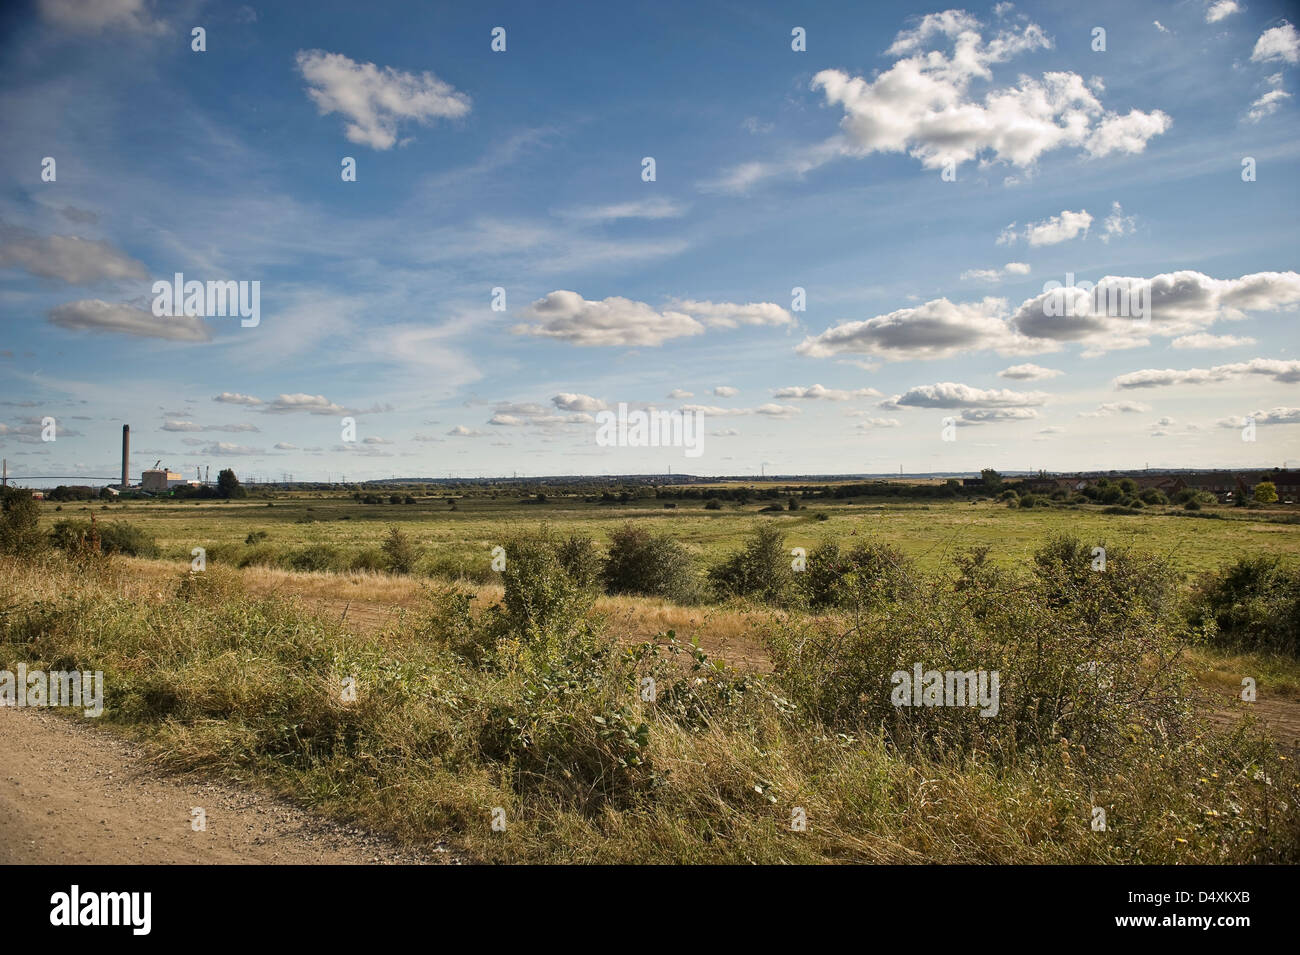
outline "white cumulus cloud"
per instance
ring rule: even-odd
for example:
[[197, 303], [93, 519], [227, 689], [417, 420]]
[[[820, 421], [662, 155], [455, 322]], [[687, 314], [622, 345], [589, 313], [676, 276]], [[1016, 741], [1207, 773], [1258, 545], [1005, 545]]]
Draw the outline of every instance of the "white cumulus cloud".
[[436, 119], [451, 119], [466, 116], [471, 110], [471, 98], [427, 71], [419, 74], [354, 61], [345, 55], [317, 50], [302, 50], [296, 54], [296, 67], [307, 83], [307, 92], [322, 116], [338, 112], [346, 119], [345, 132], [348, 141], [380, 150], [388, 150], [396, 143], [399, 123], [408, 121], [426, 125]]

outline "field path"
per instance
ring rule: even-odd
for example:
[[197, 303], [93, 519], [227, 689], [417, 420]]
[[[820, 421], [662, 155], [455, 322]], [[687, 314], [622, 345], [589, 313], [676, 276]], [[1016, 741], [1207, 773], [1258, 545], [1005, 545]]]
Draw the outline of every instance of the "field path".
[[[227, 783], [159, 774], [138, 748], [109, 733], [46, 711], [0, 707], [0, 864], [402, 864], [457, 861], [442, 847], [424, 857], [399, 849], [380, 836], [325, 820], [276, 798]], [[206, 813], [206, 831], [191, 830], [191, 809], [202, 806]]]

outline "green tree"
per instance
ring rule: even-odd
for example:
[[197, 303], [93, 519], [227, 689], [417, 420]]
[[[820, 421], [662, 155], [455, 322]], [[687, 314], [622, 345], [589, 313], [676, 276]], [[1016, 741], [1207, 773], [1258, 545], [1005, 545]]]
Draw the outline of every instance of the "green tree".
[[1002, 477], [999, 472], [991, 468], [981, 469], [981, 476], [985, 489], [991, 493], [995, 493], [1002, 488]]
[[28, 554], [40, 549], [43, 543], [39, 530], [39, 505], [30, 492], [23, 489], [5, 488], [0, 506], [0, 553]]
[[415, 564], [419, 557], [419, 552], [409, 537], [396, 526], [391, 527], [382, 547], [390, 568], [394, 573], [409, 574], [413, 569]]
[[1275, 484], [1270, 481], [1262, 481], [1256, 485], [1254, 492], [1254, 497], [1257, 502], [1264, 503], [1272, 503], [1278, 501], [1278, 496]]
[[227, 498], [237, 498], [246, 496], [246, 492], [240, 483], [233, 469], [226, 468], [219, 471], [217, 486], [220, 496]]

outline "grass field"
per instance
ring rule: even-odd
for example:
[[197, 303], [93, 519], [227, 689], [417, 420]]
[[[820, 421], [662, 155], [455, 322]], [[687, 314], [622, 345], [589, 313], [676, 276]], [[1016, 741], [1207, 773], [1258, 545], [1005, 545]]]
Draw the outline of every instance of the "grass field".
[[[1188, 624], [1189, 580], [1245, 557], [1274, 556], [1300, 567], [1300, 529], [1287, 510], [1207, 508], [1200, 518], [1171, 507], [1124, 515], [1093, 506], [1012, 508], [990, 501], [811, 502], [800, 510], [760, 513], [764, 503], [705, 510], [702, 502], [600, 504], [548, 492], [544, 503], [487, 494], [376, 504], [305, 492], [225, 502], [42, 503], [40, 526], [68, 518], [127, 523], [158, 542], [157, 557], [132, 557], [41, 545], [25, 558], [0, 557], [0, 665], [102, 670], [109, 684], [105, 721], [145, 740], [159, 765], [257, 783], [344, 820], [361, 822], [417, 846], [446, 840], [474, 859], [508, 862], [1294, 862], [1300, 855], [1300, 781], [1294, 758], [1300, 731], [1300, 666], [1293, 655], [1211, 642]], [[894, 561], [895, 578], [850, 570], [845, 602], [815, 609], [710, 591], [700, 603], [591, 587], [547, 555], [569, 533], [604, 544], [627, 521], [679, 540], [701, 577], [764, 525], [781, 526], [787, 547], [885, 542], [916, 561]], [[959, 705], [900, 709], [891, 697], [894, 672], [916, 666], [1002, 674], [1000, 716], [991, 720]], [[397, 525], [424, 551], [412, 574], [353, 569]], [[1284, 631], [1297, 603], [1268, 599], [1242, 625]], [[1079, 538], [1061, 565], [1033, 559], [1063, 533]], [[987, 545], [997, 566], [968, 564], [960, 577], [948, 558]], [[491, 572], [491, 547], [511, 542], [509, 571]], [[1104, 575], [1087, 568], [1096, 543], [1112, 552]], [[1095, 806], [1109, 813], [1113, 827], [1102, 837], [1089, 826]], [[1258, 682], [1257, 706], [1239, 700], [1243, 675]], [[193, 547], [210, 552], [206, 573], [189, 573]], [[294, 570], [305, 553], [329, 556], [330, 566]], [[515, 538], [546, 524], [555, 532], [547, 543]], [[487, 824], [499, 809], [511, 820], [505, 835]], [[640, 695], [647, 673], [658, 682], [658, 696]], [[468, 578], [473, 586], [444, 587], [447, 576]], [[792, 828], [800, 812], [813, 822], [806, 831]]]
[[812, 502], [797, 512], [760, 513], [761, 504], [724, 504], [721, 510], [705, 510], [700, 502], [680, 502], [671, 510], [654, 500], [607, 506], [551, 496], [546, 503], [522, 503], [519, 497], [456, 499], [417, 498], [417, 504], [359, 504], [349, 497], [302, 493], [232, 502], [127, 501], [104, 506], [98, 503], [43, 504], [43, 524], [67, 517], [130, 521], [157, 539], [163, 556], [189, 562], [192, 547], [208, 547], [216, 562], [234, 562], [248, 550], [244, 543], [250, 532], [263, 531], [268, 535], [259, 545], [268, 555], [316, 544], [337, 548], [343, 562], [368, 549], [377, 549], [391, 525], [400, 525], [425, 552], [424, 570], [489, 580], [490, 548], [512, 533], [549, 524], [558, 534], [583, 533], [603, 544], [613, 529], [632, 519], [678, 539], [703, 563], [712, 563], [734, 548], [759, 522], [773, 522], [785, 531], [788, 545], [811, 548], [826, 539], [848, 544], [871, 538], [896, 546], [927, 571], [945, 566], [952, 555], [978, 545], [991, 547], [991, 559], [1005, 566], [1024, 565], [1045, 539], [1065, 531], [1104, 546], [1135, 546], [1167, 557], [1179, 570], [1192, 576], [1246, 555], [1268, 554], [1300, 562], [1300, 523], [1284, 523], [1294, 518], [1294, 507], [1268, 511], [1213, 507], [1192, 515], [1178, 507], [1150, 507], [1140, 514], [1113, 514], [1098, 506], [1010, 509], [994, 501], [909, 503]]

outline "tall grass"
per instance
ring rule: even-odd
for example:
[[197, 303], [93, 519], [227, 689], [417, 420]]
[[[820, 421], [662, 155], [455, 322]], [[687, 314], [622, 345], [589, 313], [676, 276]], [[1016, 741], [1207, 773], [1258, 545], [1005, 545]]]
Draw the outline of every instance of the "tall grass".
[[[675, 639], [626, 648], [601, 635], [586, 590], [547, 546], [527, 540], [511, 542], [503, 601], [486, 607], [453, 586], [381, 632], [362, 636], [292, 600], [253, 597], [228, 568], [183, 575], [162, 591], [140, 582], [119, 557], [72, 564], [56, 554], [29, 561], [0, 558], [0, 667], [99, 668], [107, 675], [106, 719], [145, 735], [163, 767], [214, 772], [267, 785], [339, 817], [364, 822], [415, 843], [449, 838], [477, 859], [538, 862], [1262, 862], [1300, 859], [1299, 785], [1291, 766], [1253, 729], [1220, 732], [1196, 719], [1175, 648], [1187, 635], [1150, 593], [1046, 570], [1038, 581], [978, 579], [978, 565], [944, 583], [922, 582], [920, 599], [878, 602], [817, 617], [774, 611], [772, 640], [779, 667], [771, 679], [730, 671]], [[1003, 718], [986, 721], [968, 711], [929, 709], [901, 713], [888, 704], [889, 673], [917, 659], [934, 668], [996, 666], [1003, 670]], [[1093, 806], [1107, 809], [1108, 830], [1091, 830]], [[806, 812], [807, 831], [790, 829], [794, 809]], [[492, 811], [505, 810], [506, 830], [492, 831]]]

